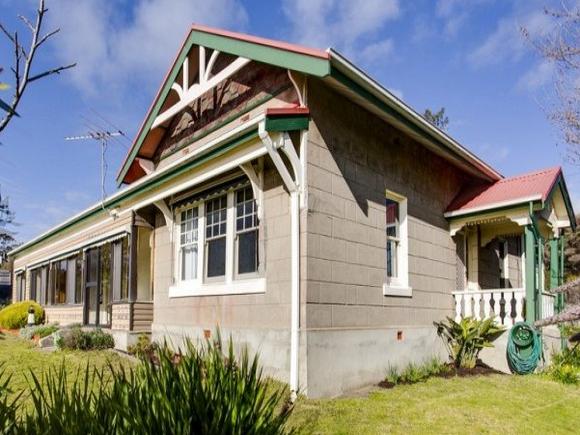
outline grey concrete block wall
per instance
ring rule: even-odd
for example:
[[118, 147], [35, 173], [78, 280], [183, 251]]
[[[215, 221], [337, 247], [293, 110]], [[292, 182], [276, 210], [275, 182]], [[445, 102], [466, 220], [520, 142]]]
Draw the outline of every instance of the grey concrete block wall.
[[[308, 233], [308, 288], [307, 327], [324, 328], [356, 326], [430, 326], [432, 322], [451, 312], [452, 306], [451, 292], [455, 286], [455, 244], [449, 233], [443, 212], [460, 188], [464, 178], [461, 172], [405, 135], [321, 85], [317, 84], [310, 86], [309, 104], [313, 120], [309, 132], [308, 169], [309, 196]], [[385, 188], [403, 195], [408, 199], [409, 262], [409, 282], [414, 291], [411, 298], [385, 297], [381, 291], [385, 277]]]
[[152, 328], [153, 337], [157, 340], [167, 338], [176, 343], [181, 343], [184, 336], [196, 338], [203, 337], [203, 330], [215, 331], [218, 325], [224, 336], [232, 334], [238, 347], [247, 345], [250, 352], [261, 352], [261, 361], [268, 373], [275, 375], [286, 381], [288, 380], [289, 363], [291, 292], [290, 291], [290, 230], [289, 195], [284, 189], [280, 178], [273, 169], [266, 167], [264, 184], [264, 216], [262, 223], [260, 236], [263, 240], [265, 269], [267, 288], [264, 294], [252, 294], [169, 298], [168, 291], [172, 283], [172, 256], [168, 229], [162, 216], [158, 215], [155, 229], [154, 288], [154, 318]]
[[[306, 317], [304, 325], [307, 335], [307, 392], [311, 396], [333, 395], [383, 379], [389, 365], [404, 365], [411, 361], [419, 362], [434, 355], [442, 356], [442, 347], [436, 336], [433, 322], [453, 313], [452, 293], [456, 280], [456, 248], [443, 213], [468, 177], [459, 170], [409, 137], [317, 82], [312, 82], [309, 87], [309, 105], [312, 119], [309, 130], [308, 156], [307, 291]], [[409, 284], [413, 288], [412, 297], [383, 296], [386, 258], [385, 209], [385, 188], [406, 197], [408, 202]]]

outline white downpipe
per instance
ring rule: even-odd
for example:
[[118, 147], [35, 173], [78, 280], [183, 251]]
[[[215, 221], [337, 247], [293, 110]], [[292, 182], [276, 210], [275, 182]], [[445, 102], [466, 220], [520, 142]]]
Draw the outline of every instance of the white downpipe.
[[294, 191], [290, 193], [290, 199], [291, 205], [290, 209], [291, 215], [291, 344], [290, 377], [291, 401], [296, 399], [299, 386], [299, 334], [300, 312], [300, 273], [299, 269], [300, 263], [300, 256], [299, 245], [300, 233], [299, 224], [300, 218], [299, 195], [299, 191]]
[[[294, 177], [289, 171], [281, 158], [269, 132], [265, 130], [264, 121], [259, 124], [259, 135], [263, 143], [276, 167], [290, 194], [291, 232], [291, 320], [290, 377], [291, 401], [296, 399], [299, 386], [299, 338], [300, 316], [300, 207], [301, 171], [299, 167], [294, 166]], [[298, 160], [290, 142], [287, 148], [281, 147], [291, 162]], [[288, 136], [281, 135], [280, 139], [284, 143]]]

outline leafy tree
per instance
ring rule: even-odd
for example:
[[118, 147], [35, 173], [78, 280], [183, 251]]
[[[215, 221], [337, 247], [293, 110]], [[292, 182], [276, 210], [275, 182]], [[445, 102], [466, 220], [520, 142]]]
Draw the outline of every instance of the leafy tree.
[[0, 264], [7, 260], [7, 253], [17, 245], [17, 243], [14, 237], [14, 233], [8, 229], [10, 226], [14, 225], [14, 214], [9, 207], [9, 203], [7, 198], [3, 198], [0, 191]]
[[449, 118], [445, 114], [445, 108], [443, 107], [438, 111], [433, 113], [430, 109], [426, 109], [423, 115], [424, 118], [430, 123], [441, 130], [446, 131], [449, 123]]
[[570, 161], [580, 165], [580, 19], [580, 3], [576, 2], [571, 7], [569, 1], [563, 0], [557, 9], [544, 9], [544, 13], [552, 22], [553, 26], [547, 31], [540, 35], [533, 34], [529, 29], [525, 28], [520, 29], [523, 35], [537, 51], [543, 59], [554, 67], [553, 84], [553, 91], [547, 94], [548, 102], [547, 110], [549, 119], [560, 129], [563, 138], [568, 147], [568, 156]]

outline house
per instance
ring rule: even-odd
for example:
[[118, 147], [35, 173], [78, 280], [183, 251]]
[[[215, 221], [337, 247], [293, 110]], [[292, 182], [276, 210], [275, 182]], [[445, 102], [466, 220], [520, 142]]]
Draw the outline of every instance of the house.
[[[443, 131], [437, 129], [335, 50], [321, 51], [280, 42], [194, 25], [176, 56], [117, 176], [124, 189], [10, 252], [14, 262], [14, 299], [35, 299], [45, 306], [47, 321], [108, 327], [122, 349], [142, 332], [178, 345], [184, 337], [209, 337], [218, 325], [223, 334], [259, 353], [266, 371], [313, 397], [335, 395], [384, 378], [387, 367], [421, 360], [443, 351], [432, 323], [452, 315], [496, 316], [506, 326], [523, 319], [533, 321], [562, 304], [543, 292], [545, 280], [552, 286], [562, 281], [562, 229], [576, 224], [561, 168], [552, 168], [507, 179]], [[550, 268], [543, 267], [544, 241], [550, 241]]]

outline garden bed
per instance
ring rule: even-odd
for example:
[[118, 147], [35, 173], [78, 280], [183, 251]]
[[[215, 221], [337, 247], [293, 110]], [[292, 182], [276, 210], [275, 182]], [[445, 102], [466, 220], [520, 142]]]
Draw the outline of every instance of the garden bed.
[[[443, 369], [436, 373], [431, 374], [427, 377], [435, 377], [447, 379], [457, 377], [487, 376], [492, 375], [504, 375], [506, 374], [489, 366], [480, 361], [479, 360], [474, 368], [457, 368], [451, 363], [443, 364]], [[377, 384], [380, 388], [390, 389], [402, 385], [409, 385], [417, 383], [404, 380], [397, 382], [393, 382], [386, 379]], [[423, 379], [420, 382], [427, 379]]]

